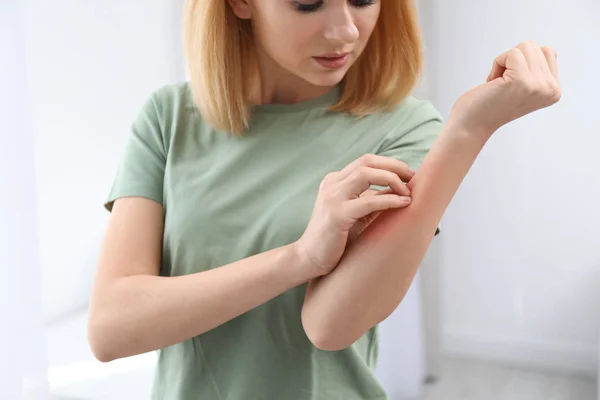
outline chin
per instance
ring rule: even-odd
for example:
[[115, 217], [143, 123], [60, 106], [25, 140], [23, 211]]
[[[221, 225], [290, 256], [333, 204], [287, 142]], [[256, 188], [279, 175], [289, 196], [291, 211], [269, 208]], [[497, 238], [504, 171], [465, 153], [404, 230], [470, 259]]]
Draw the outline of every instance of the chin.
[[317, 86], [329, 86], [329, 87], [338, 85], [342, 81], [346, 74], [348, 70], [332, 71], [315, 73], [305, 77], [304, 79], [311, 84]]

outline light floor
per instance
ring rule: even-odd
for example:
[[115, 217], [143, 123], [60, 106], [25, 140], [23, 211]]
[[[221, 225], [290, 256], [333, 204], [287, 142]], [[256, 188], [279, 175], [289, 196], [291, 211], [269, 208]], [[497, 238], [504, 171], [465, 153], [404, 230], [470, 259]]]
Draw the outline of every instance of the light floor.
[[531, 371], [472, 361], [448, 359], [443, 362], [442, 375], [439, 380], [426, 386], [425, 394], [422, 400], [600, 400], [597, 396], [597, 385], [596, 380], [589, 378]]

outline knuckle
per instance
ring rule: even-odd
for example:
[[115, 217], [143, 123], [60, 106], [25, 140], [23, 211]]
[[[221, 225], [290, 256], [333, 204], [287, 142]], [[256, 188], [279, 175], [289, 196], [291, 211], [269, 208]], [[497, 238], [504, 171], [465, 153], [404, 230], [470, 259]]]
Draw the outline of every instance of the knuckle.
[[555, 93], [554, 98], [553, 96], [553, 101], [556, 102], [560, 101], [562, 98], [563, 94], [561, 89], [558, 89]]
[[514, 56], [512, 57], [524, 55], [520, 47], [515, 47], [508, 50], [509, 56]]
[[375, 155], [371, 153], [368, 153], [361, 156], [361, 165], [369, 165], [375, 161], [373, 160], [377, 157]]
[[532, 47], [539, 47], [537, 42], [533, 40], [528, 40], [524, 42], [527, 44], [525, 45]]
[[516, 47], [520, 49], [524, 49], [529, 48], [538, 47], [537, 43], [535, 41], [531, 40], [526, 40], [522, 42], [517, 46]]
[[328, 173], [322, 180], [320, 184], [320, 189], [322, 189], [328, 186], [334, 180], [335, 174], [334, 172], [330, 172], [332, 173]]
[[355, 177], [359, 179], [367, 178], [366, 177], [369, 172], [369, 167], [365, 166], [366, 165], [362, 165], [355, 169]]
[[544, 46], [540, 49], [542, 50], [544, 54], [550, 55], [554, 55], [555, 54], [555, 50], [551, 47], [547, 46]]
[[546, 95], [551, 101], [556, 102], [560, 100], [562, 96], [562, 91], [559, 85], [552, 83], [550, 83], [547, 88], [546, 91]]

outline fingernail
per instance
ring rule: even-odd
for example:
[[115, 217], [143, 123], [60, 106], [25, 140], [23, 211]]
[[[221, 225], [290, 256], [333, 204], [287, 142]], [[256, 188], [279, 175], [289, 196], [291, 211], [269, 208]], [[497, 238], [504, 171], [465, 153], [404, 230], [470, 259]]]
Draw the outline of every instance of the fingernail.
[[416, 173], [414, 170], [410, 169], [409, 168], [409, 173], [413, 175], [417, 174]]
[[410, 203], [412, 201], [411, 197], [403, 196], [401, 196], [400, 199], [401, 202], [406, 203]]

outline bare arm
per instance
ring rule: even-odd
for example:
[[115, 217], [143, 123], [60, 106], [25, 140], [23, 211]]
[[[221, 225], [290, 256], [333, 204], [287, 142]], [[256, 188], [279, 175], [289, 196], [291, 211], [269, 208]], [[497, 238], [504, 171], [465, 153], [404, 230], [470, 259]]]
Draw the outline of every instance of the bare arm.
[[541, 47], [528, 40], [498, 56], [485, 83], [474, 88], [459, 98], [453, 108], [450, 120], [424, 160], [418, 172], [408, 184], [413, 201], [409, 207], [385, 212], [369, 226], [346, 251], [337, 267], [331, 274], [310, 283], [302, 312], [303, 323], [309, 337], [320, 348], [334, 350], [348, 347], [370, 328], [384, 319], [396, 308], [406, 293], [433, 237], [434, 232], [454, 194], [486, 142], [502, 126], [537, 110], [551, 106], [560, 100], [562, 93], [558, 78], [556, 51], [549, 47]]
[[311, 270], [304, 265], [292, 246], [284, 246], [213, 270], [180, 277], [159, 277], [163, 226], [163, 211], [161, 205], [153, 201], [140, 198], [123, 198], [115, 202], [101, 253], [91, 299], [88, 334], [91, 347], [96, 357], [105, 362], [162, 348], [188, 339], [210, 330], [236, 317], [290, 289], [313, 278], [306, 273]]
[[442, 216], [462, 181], [489, 137], [485, 135], [476, 135], [446, 126], [424, 160], [420, 169], [408, 185], [411, 191], [412, 203], [407, 208], [384, 211], [349, 247], [335, 270], [328, 275], [311, 281], [308, 288], [302, 312], [303, 324], [308, 335], [317, 347], [327, 350], [339, 350], [351, 345], [370, 328], [388, 317], [399, 304], [405, 295], [429, 246]]

